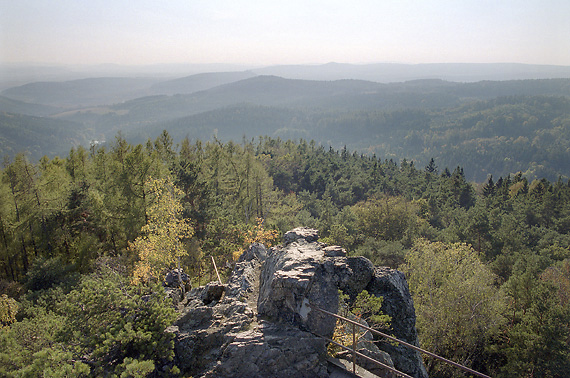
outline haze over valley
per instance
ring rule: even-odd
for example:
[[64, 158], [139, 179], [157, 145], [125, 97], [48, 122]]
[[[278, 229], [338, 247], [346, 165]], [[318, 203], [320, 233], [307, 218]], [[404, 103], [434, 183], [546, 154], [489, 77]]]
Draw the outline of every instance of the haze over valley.
[[[159, 1], [0, 0], [0, 377], [338, 377], [347, 375], [348, 355], [340, 346], [353, 347], [353, 327], [323, 315], [336, 313], [465, 366], [491, 378], [541, 377], [568, 378], [570, 363], [570, 0], [472, 0], [324, 1], [179, 0]], [[465, 376], [454, 367], [380, 336], [360, 337], [357, 351], [385, 362], [383, 368], [356, 357], [356, 364], [382, 377], [391, 368], [416, 378]]]
[[166, 130], [178, 144], [183, 138], [240, 142], [261, 136], [297, 140], [313, 140], [321, 145], [399, 161], [406, 158], [423, 167], [432, 158], [443, 167], [463, 166], [470, 180], [482, 183], [489, 175], [504, 176], [521, 171], [530, 178], [546, 177], [551, 180], [568, 176], [567, 129], [570, 67], [511, 64], [465, 64], [409, 65], [387, 64], [355, 65], [331, 63], [319, 66], [276, 66], [240, 71], [206, 72], [173, 78], [153, 72], [154, 76], [96, 77], [59, 81], [36, 81], [4, 89], [0, 94], [0, 153], [7, 157], [26, 150], [31, 159], [66, 155], [72, 147], [88, 147], [95, 141], [112, 143], [118, 132], [133, 143], [144, 143]]
[[[439, 1], [384, 3], [365, 1], [356, 5], [339, 2], [314, 1], [309, 4], [295, 0], [282, 4], [239, 1], [205, 4], [175, 0], [167, 5], [146, 1], [136, 4], [107, 2], [80, 4], [67, 0], [49, 6], [38, 0], [23, 2], [5, 2], [0, 18], [3, 28], [0, 61], [0, 155], [11, 156], [26, 150], [32, 160], [66, 154], [73, 147], [89, 147], [93, 141], [112, 143], [118, 132], [134, 143], [145, 143], [166, 129], [178, 144], [183, 138], [240, 142], [261, 136], [313, 140], [320, 145], [400, 161], [407, 158], [422, 167], [433, 157], [441, 167], [464, 166], [469, 179], [482, 183], [489, 175], [509, 175], [521, 171], [530, 178], [566, 176], [566, 104], [570, 74], [569, 26], [570, 4], [561, 0], [525, 2], [524, 6], [513, 0], [496, 3], [473, 1], [451, 3]], [[519, 125], [495, 127], [506, 122]]]

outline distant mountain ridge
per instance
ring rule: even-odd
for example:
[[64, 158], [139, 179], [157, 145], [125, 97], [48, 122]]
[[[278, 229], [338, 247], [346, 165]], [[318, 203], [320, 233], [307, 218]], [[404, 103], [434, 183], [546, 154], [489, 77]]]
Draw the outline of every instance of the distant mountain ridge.
[[[177, 142], [184, 138], [208, 140], [215, 136], [221, 141], [251, 139], [263, 135], [285, 139], [307, 139], [323, 145], [369, 153], [395, 160], [412, 159], [421, 164], [433, 157], [446, 166], [463, 165], [467, 171], [477, 169], [467, 176], [480, 182], [490, 173], [500, 175], [521, 170], [531, 176], [552, 178], [559, 174], [568, 177], [566, 161], [570, 161], [570, 136], [567, 132], [570, 113], [570, 78], [463, 82], [448, 81], [437, 78], [422, 78], [401, 82], [384, 83], [358, 79], [318, 80], [292, 79], [252, 70], [236, 72], [210, 72], [173, 79], [141, 78], [97, 78], [58, 82], [38, 82], [5, 90], [0, 97], [0, 111], [7, 112], [0, 119], [0, 155], [12, 155], [17, 151], [28, 150], [34, 160], [44, 156], [65, 155], [73, 145], [88, 146], [90, 140], [112, 140], [119, 131], [132, 142], [145, 143], [166, 129]], [[329, 72], [343, 73], [344, 65], [329, 64]], [[549, 161], [556, 162], [551, 170]], [[54, 132], [61, 137], [50, 137]]]
[[9, 88], [0, 93], [3, 97], [18, 101], [60, 107], [65, 109], [114, 104], [148, 96], [163, 95], [189, 94], [210, 89], [222, 85], [254, 77], [257, 75], [248, 71], [241, 72], [222, 72], [197, 74], [180, 78], [167, 80], [155, 78], [106, 77], [82, 79], [58, 82], [35, 82]]
[[421, 64], [380, 63], [359, 65], [353, 64], [329, 63], [322, 65], [285, 65], [260, 68], [251, 71], [259, 74], [279, 76], [292, 79], [323, 80], [357, 79], [384, 83], [408, 81], [422, 79], [438, 79], [457, 82], [473, 82], [487, 80], [517, 80], [563, 78], [570, 78], [570, 66], [539, 65], [508, 63], [443, 63]]
[[180, 78], [164, 81], [152, 85], [150, 89], [153, 94], [164, 94], [168, 95], [181, 94], [188, 94], [210, 89], [214, 87], [242, 80], [257, 76], [257, 75], [250, 71], [240, 71], [236, 72], [213, 72], [197, 74]]
[[[318, 81], [358, 80], [379, 83], [389, 83], [435, 79], [454, 82], [466, 82], [564, 78], [570, 78], [570, 66], [529, 65], [525, 64], [466, 64], [454, 63], [432, 64], [409, 64], [383, 63], [358, 65], [354, 64], [329, 63], [321, 65], [293, 65], [271, 66], [238, 71], [220, 71], [205, 72], [172, 78], [165, 78], [167, 71], [154, 71], [154, 75], [134, 76], [125, 76], [126, 68], [121, 66], [107, 68], [108, 76], [92, 77], [63, 81], [37, 81], [4, 89], [0, 94], [11, 99], [31, 103], [70, 108], [113, 104], [151, 95], [163, 95], [190, 94], [258, 76], [276, 76], [287, 79]], [[5, 77], [1, 84], [7, 85], [10, 81]], [[115, 71], [122, 76], [109, 76]], [[16, 72], [13, 66], [6, 72]], [[140, 74], [141, 68], [132, 71]], [[4, 70], [0, 64], [0, 73]], [[51, 66], [49, 72], [55, 72]]]
[[125, 78], [107, 77], [105, 78], [92, 78], [59, 82], [36, 82], [14, 87], [4, 90], [1, 94], [12, 99], [32, 103], [54, 106], [58, 106], [64, 108], [73, 108], [85, 106], [93, 106], [121, 102], [132, 98], [139, 97], [150, 94], [148, 90], [150, 86], [158, 81], [158, 79], [152, 78]]
[[59, 108], [39, 104], [29, 103], [17, 100], [12, 99], [4, 96], [0, 96], [0, 112], [7, 112], [20, 114], [34, 116], [46, 116], [50, 115], [55, 114], [61, 111]]
[[391, 109], [420, 108], [434, 108], [456, 106], [463, 102], [478, 99], [487, 99], [499, 96], [528, 95], [543, 95], [570, 96], [570, 79], [465, 83], [455, 83], [438, 80], [421, 80], [409, 82], [385, 84], [358, 80], [319, 81], [313, 80], [286, 79], [281, 77], [263, 75], [226, 84], [203, 91], [185, 95], [143, 97], [111, 106], [114, 111], [122, 114], [116, 122], [121, 124], [162, 122], [227, 107], [247, 104], [253, 105], [302, 109], [323, 109], [334, 112], [363, 110], [376, 111]]

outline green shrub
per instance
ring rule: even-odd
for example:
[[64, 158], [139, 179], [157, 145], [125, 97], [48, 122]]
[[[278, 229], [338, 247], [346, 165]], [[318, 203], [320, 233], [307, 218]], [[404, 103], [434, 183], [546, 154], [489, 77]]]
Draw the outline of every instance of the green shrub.
[[127, 279], [108, 269], [84, 278], [79, 287], [69, 293], [61, 306], [61, 312], [67, 314], [68, 324], [67, 331], [61, 336], [71, 345], [76, 345], [74, 353], [79, 356], [88, 356], [89, 363], [93, 368], [92, 373], [96, 375], [105, 375], [109, 373], [122, 374], [136, 360], [140, 368], [146, 369], [150, 366], [148, 362], [141, 365], [143, 361], [152, 361], [157, 370], [171, 365], [174, 357], [174, 346], [173, 335], [164, 331], [175, 320], [175, 312], [171, 302], [165, 298], [164, 291], [160, 285], [131, 285]]

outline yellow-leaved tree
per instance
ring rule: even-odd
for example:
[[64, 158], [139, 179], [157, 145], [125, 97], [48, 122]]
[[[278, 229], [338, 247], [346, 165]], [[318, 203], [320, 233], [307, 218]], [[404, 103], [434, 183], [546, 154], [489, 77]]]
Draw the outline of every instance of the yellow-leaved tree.
[[267, 248], [271, 247], [276, 243], [279, 238], [279, 234], [277, 230], [265, 229], [264, 224], [264, 220], [261, 218], [256, 218], [256, 226], [246, 231], [244, 238], [244, 242], [242, 247], [233, 253], [233, 260], [237, 261], [241, 255], [247, 250], [252, 243], [259, 243], [263, 244]]
[[142, 227], [140, 236], [136, 238], [134, 242], [130, 244], [129, 249], [138, 253], [139, 260], [135, 265], [132, 282], [137, 283], [159, 279], [166, 269], [177, 265], [180, 274], [180, 258], [188, 254], [183, 242], [193, 236], [193, 229], [187, 221], [181, 217], [183, 208], [180, 202], [183, 193], [167, 178], [156, 179], [150, 178], [145, 183], [145, 191], [148, 204], [147, 209], [148, 223]]

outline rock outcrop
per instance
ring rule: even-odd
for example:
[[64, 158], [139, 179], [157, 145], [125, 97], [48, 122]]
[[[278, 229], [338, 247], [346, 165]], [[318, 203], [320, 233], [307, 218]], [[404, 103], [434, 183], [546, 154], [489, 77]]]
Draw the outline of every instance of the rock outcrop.
[[[415, 346], [419, 346], [416, 328], [415, 327], [416, 320], [415, 311], [407, 282], [403, 273], [399, 271], [385, 267], [377, 267], [367, 289], [372, 295], [384, 297], [382, 311], [392, 317], [391, 324], [392, 334], [399, 339]], [[417, 363], [422, 361], [420, 353], [412, 349], [403, 346], [399, 344], [385, 343], [379, 343], [379, 348], [390, 354], [397, 369], [413, 376], [428, 376], [423, 363]]]
[[[328, 247], [318, 241], [318, 231], [302, 228], [285, 233], [283, 245], [267, 251], [263, 245], [255, 244], [239, 259], [227, 285], [212, 284], [194, 289], [187, 294], [177, 323], [168, 330], [175, 333], [177, 364], [184, 373], [199, 377], [329, 377], [331, 373], [328, 366], [326, 352], [327, 342], [320, 336], [331, 337], [336, 323], [335, 319], [316, 310], [313, 305], [333, 313], [337, 313], [339, 289], [354, 299], [364, 288], [374, 295], [383, 295], [383, 311], [391, 316], [394, 336], [417, 346], [414, 309], [405, 279], [400, 272], [385, 268], [375, 268], [370, 261], [362, 257], [346, 257], [346, 252], [338, 246]], [[374, 343], [369, 339], [360, 343], [363, 348], [387, 361], [393, 361], [396, 368], [415, 377], [428, 377], [419, 355], [384, 343]], [[374, 348], [378, 344], [384, 352]]]

